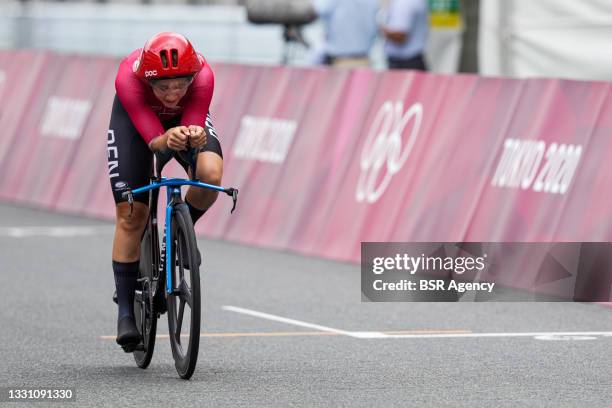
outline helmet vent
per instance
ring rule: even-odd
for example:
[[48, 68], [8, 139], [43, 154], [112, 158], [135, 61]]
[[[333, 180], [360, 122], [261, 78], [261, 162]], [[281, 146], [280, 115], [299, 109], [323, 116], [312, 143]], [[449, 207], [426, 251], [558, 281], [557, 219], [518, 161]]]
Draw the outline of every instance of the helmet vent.
[[168, 58], [167, 51], [165, 50], [160, 52], [160, 56], [162, 63], [163, 68], [166, 69], [168, 68]]
[[178, 68], [178, 50], [176, 49], [171, 49], [172, 66], [176, 68], [177, 66]]

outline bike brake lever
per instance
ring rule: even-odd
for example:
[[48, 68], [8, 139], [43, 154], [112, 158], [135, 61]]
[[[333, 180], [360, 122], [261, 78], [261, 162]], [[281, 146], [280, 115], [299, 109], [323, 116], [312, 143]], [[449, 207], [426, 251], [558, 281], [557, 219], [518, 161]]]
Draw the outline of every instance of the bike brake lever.
[[234, 188], [229, 188], [225, 190], [225, 192], [226, 194], [232, 197], [233, 202], [233, 206], [230, 212], [230, 214], [232, 214], [236, 208], [237, 202], [238, 193], [238, 189]]

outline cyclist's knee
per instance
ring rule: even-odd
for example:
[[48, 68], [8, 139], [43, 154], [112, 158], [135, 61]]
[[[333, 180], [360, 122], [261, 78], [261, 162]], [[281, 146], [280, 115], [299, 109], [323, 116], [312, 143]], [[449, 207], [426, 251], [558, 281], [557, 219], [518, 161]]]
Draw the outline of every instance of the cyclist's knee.
[[121, 203], [117, 205], [116, 213], [117, 225], [118, 228], [127, 233], [142, 233], [146, 225], [148, 214], [148, 206], [139, 202], [134, 202], [132, 211], [130, 213], [130, 207], [128, 203]]
[[223, 159], [216, 153], [207, 151], [199, 154], [198, 156], [197, 171], [196, 175], [199, 180], [205, 183], [216, 185], [220, 185], [223, 171]]
[[221, 184], [222, 174], [222, 168], [218, 166], [210, 165], [208, 166], [203, 166], [203, 168], [198, 167], [197, 172], [197, 178], [201, 181], [208, 184], [219, 185]]

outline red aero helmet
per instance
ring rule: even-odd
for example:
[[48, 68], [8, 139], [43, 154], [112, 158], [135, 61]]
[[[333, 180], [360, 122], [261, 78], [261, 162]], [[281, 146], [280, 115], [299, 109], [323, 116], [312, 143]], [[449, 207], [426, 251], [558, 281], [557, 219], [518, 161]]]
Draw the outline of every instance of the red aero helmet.
[[162, 78], [168, 78], [193, 75], [200, 71], [203, 66], [202, 58], [197, 54], [189, 40], [181, 34], [170, 32], [163, 32], [155, 35], [146, 42], [139, 58], [134, 62], [133, 71], [139, 78], [147, 80]]

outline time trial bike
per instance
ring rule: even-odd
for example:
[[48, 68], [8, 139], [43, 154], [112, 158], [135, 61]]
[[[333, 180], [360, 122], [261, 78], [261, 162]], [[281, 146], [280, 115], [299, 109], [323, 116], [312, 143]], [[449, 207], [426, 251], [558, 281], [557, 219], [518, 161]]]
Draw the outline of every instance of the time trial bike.
[[[149, 193], [149, 215], [147, 224], [141, 240], [141, 254], [134, 305], [135, 320], [142, 339], [138, 345], [128, 345], [123, 347], [126, 352], [132, 352], [137, 365], [141, 368], [147, 368], [151, 361], [155, 345], [158, 318], [167, 311], [168, 315], [169, 337], [176, 370], [181, 378], [188, 379], [194, 374], [199, 349], [200, 331], [201, 295], [199, 265], [200, 259], [193, 225], [188, 208], [182, 197], [181, 186], [194, 186], [225, 193], [233, 199], [232, 214], [236, 207], [238, 192], [237, 188], [225, 188], [201, 182], [195, 179], [197, 164], [197, 152], [190, 154], [181, 151], [174, 156], [188, 164], [190, 179], [166, 178], [161, 176], [162, 167], [170, 159], [156, 153], [155, 162], [155, 170], [148, 185], [125, 191], [122, 195], [133, 208], [133, 195]], [[159, 192], [162, 187], [166, 188], [167, 201], [163, 237], [160, 244], [158, 229], [158, 219], [157, 212]]]

